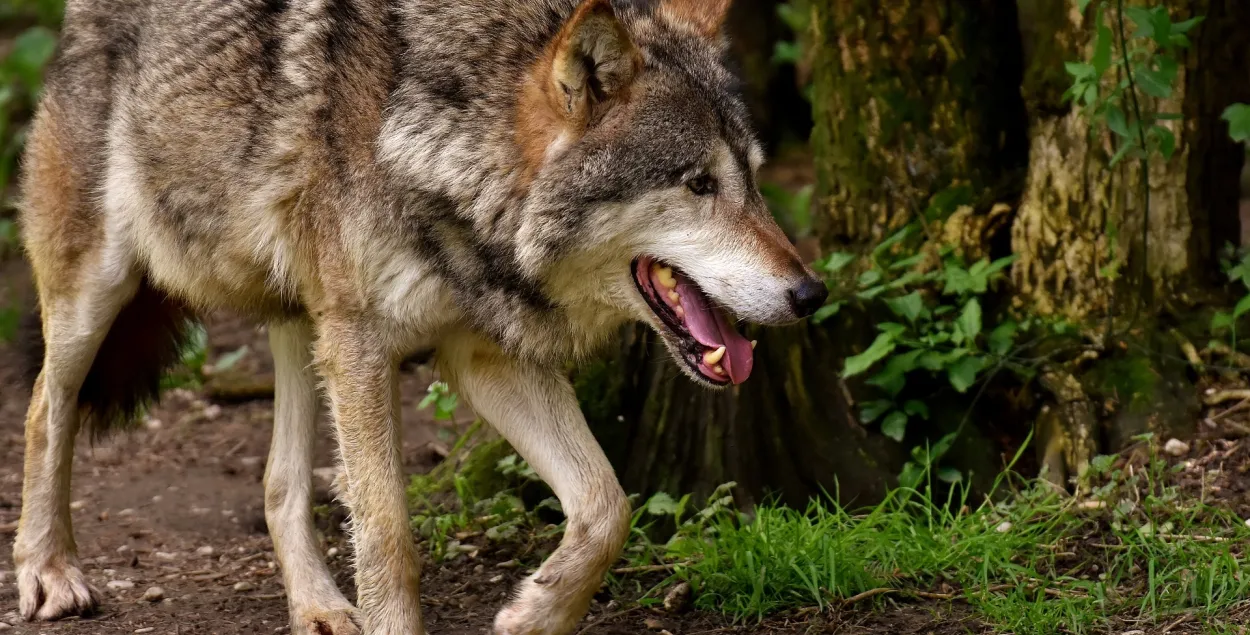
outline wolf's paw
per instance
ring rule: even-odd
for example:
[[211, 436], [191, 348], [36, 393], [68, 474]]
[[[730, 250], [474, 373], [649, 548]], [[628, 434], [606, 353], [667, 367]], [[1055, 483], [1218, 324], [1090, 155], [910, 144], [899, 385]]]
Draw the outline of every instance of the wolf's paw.
[[584, 608], [580, 610], [565, 603], [542, 597], [536, 585], [527, 580], [523, 585], [517, 599], [500, 611], [495, 620], [493, 635], [564, 635], [572, 631], [585, 612]]
[[363, 622], [359, 612], [353, 607], [331, 609], [310, 609], [294, 612], [292, 624], [292, 635], [363, 635]]
[[64, 562], [60, 564], [46, 562], [41, 566], [30, 565], [19, 567], [17, 574], [17, 583], [19, 594], [19, 611], [27, 621], [50, 621], [73, 616], [89, 615], [98, 607], [99, 594], [87, 581], [86, 577], [76, 563]]

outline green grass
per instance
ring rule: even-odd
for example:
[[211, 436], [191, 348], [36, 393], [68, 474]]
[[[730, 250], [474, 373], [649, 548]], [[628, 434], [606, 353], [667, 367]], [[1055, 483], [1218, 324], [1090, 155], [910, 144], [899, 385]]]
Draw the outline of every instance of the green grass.
[[856, 514], [831, 503], [814, 503], [802, 511], [774, 506], [761, 507], [749, 518], [723, 513], [705, 524], [689, 523], [668, 545], [667, 557], [678, 564], [677, 575], [695, 584], [698, 608], [726, 613], [746, 622], [781, 611], [815, 606], [826, 609], [875, 590], [853, 603], [866, 606], [885, 597], [949, 599], [968, 603], [985, 623], [1015, 634], [1099, 633], [1118, 620], [1161, 622], [1183, 615], [1209, 621], [1208, 632], [1223, 632], [1220, 620], [1250, 600], [1250, 572], [1243, 549], [1250, 532], [1242, 520], [1164, 485], [1167, 475], [1161, 461], [1152, 461], [1141, 471], [1112, 470], [1107, 460], [1091, 498], [1078, 500], [1039, 484], [1026, 484], [998, 500], [974, 505], [957, 498], [935, 500], [918, 491], [898, 490], [877, 507]]

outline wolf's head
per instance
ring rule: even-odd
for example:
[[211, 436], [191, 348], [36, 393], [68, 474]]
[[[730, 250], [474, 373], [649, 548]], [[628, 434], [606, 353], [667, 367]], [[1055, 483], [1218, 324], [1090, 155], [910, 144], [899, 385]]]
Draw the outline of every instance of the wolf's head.
[[720, 31], [730, 0], [655, 0], [651, 2], [584, 0], [554, 38], [523, 84], [518, 109], [517, 140], [526, 157], [530, 195], [520, 235], [520, 259], [526, 268], [545, 279], [557, 300], [572, 305], [585, 295], [654, 326], [686, 373], [701, 383], [718, 387], [743, 382], [753, 369], [753, 346], [734, 327], [736, 319], [763, 324], [787, 323], [811, 315], [826, 300], [826, 287], [803, 262], [771, 216], [757, 188], [756, 172], [763, 159], [735, 78], [725, 67], [726, 46]]

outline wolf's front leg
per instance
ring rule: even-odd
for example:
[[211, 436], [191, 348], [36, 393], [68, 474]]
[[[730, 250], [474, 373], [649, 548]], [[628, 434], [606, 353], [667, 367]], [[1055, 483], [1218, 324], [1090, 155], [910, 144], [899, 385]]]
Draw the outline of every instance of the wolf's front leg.
[[608, 568], [616, 560], [628, 534], [630, 507], [608, 461], [589, 430], [568, 379], [556, 369], [538, 367], [511, 359], [492, 345], [468, 334], [439, 346], [440, 369], [478, 414], [491, 423], [554, 490], [568, 518], [566, 535], [555, 552], [538, 571], [519, 585], [514, 600], [499, 613], [495, 622], [495, 635], [563, 635], [570, 632], [584, 615]]
[[411, 535], [400, 455], [400, 438], [397, 390], [397, 360], [381, 342], [376, 330], [356, 321], [321, 319], [317, 327], [316, 358], [328, 390], [344, 469], [343, 497], [351, 513], [357, 589], [357, 605], [363, 617], [365, 635], [420, 635], [424, 634], [419, 603], [419, 561]]

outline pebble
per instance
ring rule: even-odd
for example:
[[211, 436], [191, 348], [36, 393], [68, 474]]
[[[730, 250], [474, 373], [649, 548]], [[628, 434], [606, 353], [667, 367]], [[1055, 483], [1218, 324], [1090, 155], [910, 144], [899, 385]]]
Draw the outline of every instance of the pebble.
[[1171, 438], [1166, 442], [1163, 449], [1169, 455], [1177, 457], [1188, 454], [1190, 450], [1190, 444], [1175, 438]]
[[177, 555], [169, 552], [158, 551], [153, 553], [153, 557], [159, 560], [170, 561], [177, 559]]
[[136, 586], [133, 582], [126, 580], [112, 580], [107, 583], [107, 588], [115, 590], [127, 590], [132, 589]]
[[684, 610], [688, 605], [692, 590], [689, 582], [681, 582], [672, 588], [666, 595], [663, 601], [663, 605], [666, 611], [673, 613], [678, 613]]
[[1004, 521], [995, 528], [998, 533], [1006, 533], [1011, 530], [1013, 524], [1009, 521]]
[[1246, 526], [1249, 527], [1250, 527], [1250, 519], [1246, 519], [1245, 522]]
[[255, 589], [255, 585], [248, 581], [242, 581], [237, 583], [233, 586], [233, 590], [240, 593], [245, 592], [251, 591]]
[[245, 467], [256, 467], [262, 464], [263, 458], [258, 456], [248, 456], [240, 458], [240, 463]]
[[73, 511], [78, 511], [84, 509], [87, 505], [87, 501], [79, 499], [81, 500], [75, 500], [70, 503], [70, 509]]
[[164, 599], [164, 590], [160, 587], [153, 586], [147, 589], [141, 598], [148, 602], [158, 602]]
[[155, 631], [155, 627], [146, 627], [137, 629], [133, 632], [137, 634], [146, 633], [151, 633]]
[[132, 516], [137, 512], [132, 508], [124, 508], [117, 514], [123, 517], [128, 516]]
[[503, 581], [505, 576], [501, 574], [493, 577], [488, 580], [492, 584], [497, 584]]
[[159, 419], [151, 418], [145, 421], [145, 426], [147, 430], [153, 431], [160, 430], [163, 426], [163, 422]]
[[208, 545], [200, 547], [196, 551], [196, 555], [207, 556], [212, 556], [215, 552], [213, 547]]

